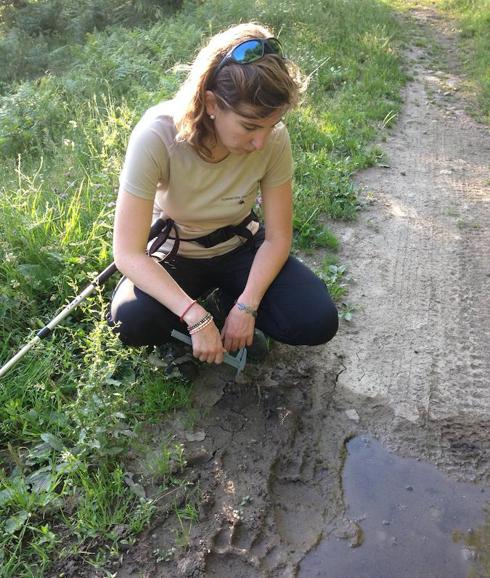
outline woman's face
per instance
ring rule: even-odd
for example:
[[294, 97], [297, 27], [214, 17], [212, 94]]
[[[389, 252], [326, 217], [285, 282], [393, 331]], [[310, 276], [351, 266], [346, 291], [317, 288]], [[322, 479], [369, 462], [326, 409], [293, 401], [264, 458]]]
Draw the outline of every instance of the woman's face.
[[276, 124], [280, 122], [287, 109], [282, 108], [268, 117], [264, 118], [250, 118], [242, 116], [230, 110], [223, 110], [216, 106], [207, 106], [207, 113], [215, 115], [214, 124], [218, 146], [233, 154], [245, 154], [263, 149], [267, 140]]

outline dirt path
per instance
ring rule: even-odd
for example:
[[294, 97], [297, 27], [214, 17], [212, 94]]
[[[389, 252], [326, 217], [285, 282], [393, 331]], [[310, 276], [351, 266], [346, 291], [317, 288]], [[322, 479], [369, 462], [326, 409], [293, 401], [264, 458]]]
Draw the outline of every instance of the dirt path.
[[[296, 576], [301, 559], [326, 535], [333, 531], [356, 543], [359, 528], [346, 518], [341, 475], [345, 453], [345, 439], [365, 431], [401, 455], [428, 459], [445, 471], [467, 480], [488, 480], [490, 408], [490, 189], [490, 133], [466, 114], [455, 65], [454, 41], [447, 26], [431, 11], [414, 12], [423, 38], [434, 29], [454, 71], [450, 75], [437, 70], [423, 49], [411, 48], [408, 55], [413, 78], [404, 91], [404, 106], [397, 127], [382, 147], [387, 156], [386, 166], [370, 169], [357, 176], [367, 206], [356, 223], [333, 225], [342, 242], [341, 261], [347, 264], [352, 280], [349, 302], [357, 306], [352, 324], [344, 323], [338, 336], [328, 347], [311, 349], [278, 347], [264, 367], [249, 368], [241, 383], [234, 383], [229, 373], [212, 370], [199, 376], [197, 405], [203, 410], [196, 426], [201, 440], [186, 443], [190, 463], [196, 466], [189, 475], [199, 490], [200, 516], [188, 537], [175, 522], [156, 520], [151, 529], [126, 553], [117, 578], [137, 577], [286, 578]], [[176, 530], [188, 547], [184, 555], [172, 555]], [[166, 426], [185, 439], [184, 429], [177, 421]]]

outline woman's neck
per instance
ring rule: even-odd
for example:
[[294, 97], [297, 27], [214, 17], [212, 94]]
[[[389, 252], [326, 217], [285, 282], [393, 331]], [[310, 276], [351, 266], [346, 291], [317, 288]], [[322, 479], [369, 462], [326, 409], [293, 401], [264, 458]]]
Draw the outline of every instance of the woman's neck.
[[214, 141], [213, 143], [209, 143], [208, 147], [212, 155], [203, 157], [207, 161], [212, 163], [216, 163], [220, 162], [229, 156], [230, 153], [229, 150], [224, 147], [221, 142]]

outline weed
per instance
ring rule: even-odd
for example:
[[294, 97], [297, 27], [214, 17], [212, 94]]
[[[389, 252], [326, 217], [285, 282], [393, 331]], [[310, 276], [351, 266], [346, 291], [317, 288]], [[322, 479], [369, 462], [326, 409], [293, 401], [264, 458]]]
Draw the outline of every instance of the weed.
[[166, 440], [162, 445], [157, 448], [150, 451], [145, 459], [146, 469], [150, 477], [158, 481], [168, 485], [171, 480], [171, 476], [182, 473], [185, 467], [186, 463], [184, 455], [184, 449], [182, 444], [173, 442]]
[[173, 547], [166, 550], [158, 549], [153, 550], [153, 555], [157, 563], [165, 562], [169, 562], [173, 559], [175, 555], [177, 550]]
[[353, 313], [355, 312], [356, 308], [356, 307], [346, 303], [342, 303], [339, 312], [339, 318], [349, 322], [352, 320]]
[[333, 301], [337, 301], [347, 293], [347, 286], [345, 282], [345, 277], [346, 269], [344, 265], [329, 264], [329, 258], [324, 263], [321, 269], [320, 276], [326, 283]]
[[193, 522], [197, 521], [199, 516], [198, 511], [195, 505], [191, 502], [187, 502], [184, 507], [178, 509], [176, 513], [178, 517], [184, 520], [188, 520]]
[[321, 267], [317, 274], [325, 281], [332, 299], [337, 302], [339, 313], [339, 318], [347, 321], [351, 321], [355, 308], [351, 305], [340, 300], [348, 293], [346, 270], [345, 265], [339, 265], [335, 255], [327, 254], [324, 259]]
[[178, 547], [185, 549], [189, 546], [190, 540], [190, 534], [194, 524], [198, 519], [199, 515], [195, 504], [188, 502], [183, 507], [174, 509], [179, 525], [179, 530], [176, 531], [175, 538], [175, 542]]

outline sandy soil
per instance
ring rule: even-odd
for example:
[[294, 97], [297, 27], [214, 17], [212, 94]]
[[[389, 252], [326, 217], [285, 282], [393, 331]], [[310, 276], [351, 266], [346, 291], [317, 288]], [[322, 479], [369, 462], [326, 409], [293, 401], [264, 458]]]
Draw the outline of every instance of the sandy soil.
[[[365, 207], [356, 223], [331, 224], [342, 243], [341, 261], [347, 265], [352, 280], [348, 301], [356, 307], [352, 323], [344, 323], [336, 339], [324, 348], [276, 348], [264, 366], [250, 366], [237, 384], [230, 370], [205, 369], [199, 376], [195, 406], [201, 408], [193, 442], [178, 418], [155, 433], [156, 438], [172, 430], [186, 445], [188, 479], [198, 491], [199, 517], [188, 537], [167, 510], [185, 494], [162, 496], [160, 516], [113, 568], [118, 578], [138, 577], [285, 578], [296, 576], [301, 559], [330, 531], [356, 542], [359, 529], [345, 517], [341, 474], [345, 456], [345, 441], [352, 435], [367, 433], [401, 455], [428, 459], [446, 473], [461, 479], [488, 482], [490, 407], [490, 291], [490, 133], [465, 112], [469, 102], [462, 94], [462, 79], [458, 74], [454, 33], [450, 25], [430, 10], [413, 11], [421, 38], [436, 34], [451, 72], [442, 72], [423, 48], [409, 48], [408, 59], [413, 78], [404, 91], [404, 107], [395, 129], [381, 146], [387, 155], [383, 165], [357, 175]], [[173, 554], [176, 535], [180, 535], [187, 547]]]

